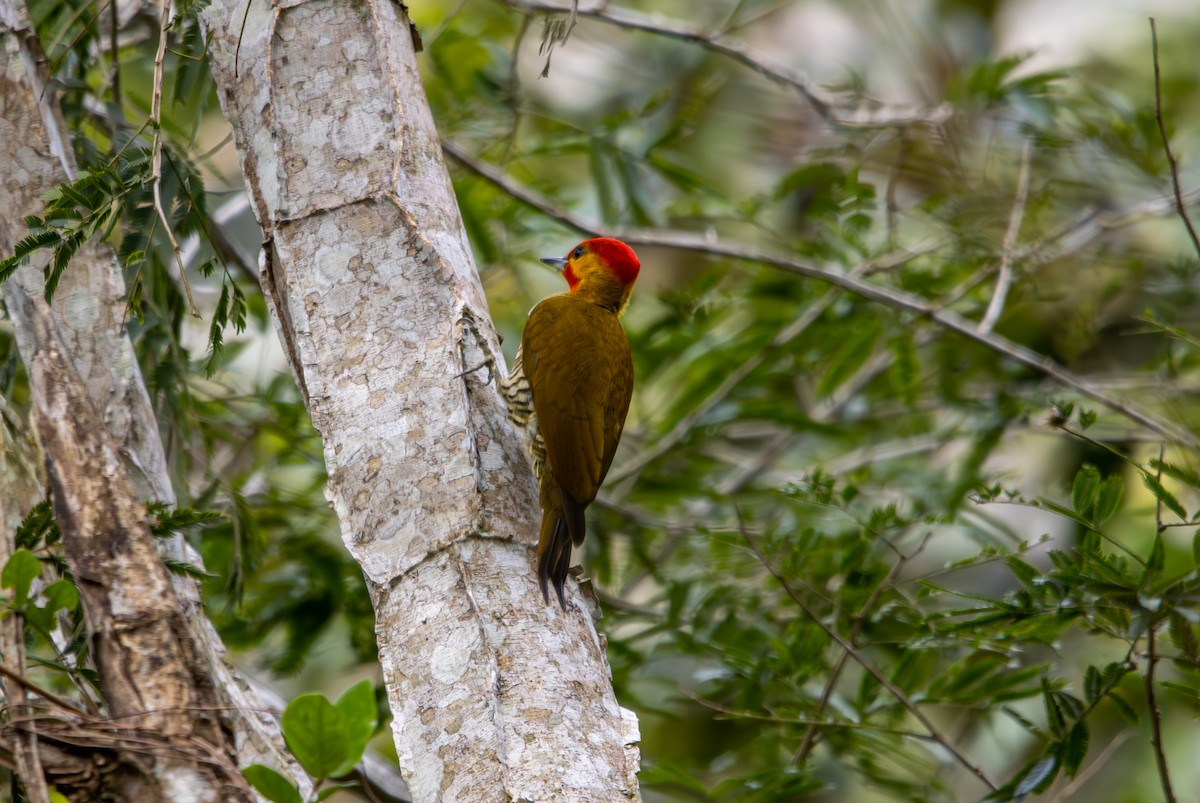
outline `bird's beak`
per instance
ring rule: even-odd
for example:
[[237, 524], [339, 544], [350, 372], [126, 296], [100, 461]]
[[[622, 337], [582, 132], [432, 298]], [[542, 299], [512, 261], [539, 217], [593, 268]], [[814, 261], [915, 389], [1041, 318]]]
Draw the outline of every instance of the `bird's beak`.
[[561, 272], [567, 267], [569, 261], [565, 258], [541, 258], [540, 261], [548, 265]]

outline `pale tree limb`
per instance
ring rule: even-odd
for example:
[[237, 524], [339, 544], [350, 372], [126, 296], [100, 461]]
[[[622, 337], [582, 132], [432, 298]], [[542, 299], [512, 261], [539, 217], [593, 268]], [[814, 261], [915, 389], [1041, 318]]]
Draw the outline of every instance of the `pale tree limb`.
[[1022, 152], [1015, 199], [1001, 247], [1001, 255], [996, 284], [985, 313], [978, 326], [979, 332], [983, 334], [991, 333], [1002, 313], [1013, 276], [1013, 267], [1016, 245], [1026, 205], [1032, 156], [1032, 140], [1026, 140]]
[[1155, 115], [1156, 121], [1170, 169], [1176, 210], [1183, 222], [1198, 256], [1200, 256], [1200, 239], [1187, 211], [1181, 188], [1177, 160], [1171, 147], [1166, 130], [1162, 104], [1161, 80], [1156, 22], [1152, 16], [1149, 20], [1151, 30], [1155, 91]]
[[545, 605], [537, 588], [533, 546], [539, 510], [528, 460], [497, 391], [480, 375], [463, 372], [489, 358], [499, 367], [500, 352], [416, 66], [413, 41], [402, 5], [385, 0], [292, 0], [275, 3], [217, 0], [204, 13], [219, 97], [233, 130], [254, 210], [264, 234], [260, 282], [312, 421], [322, 436], [329, 476], [326, 492], [339, 519], [343, 541], [363, 570], [374, 607], [379, 650], [399, 760], [415, 801], [638, 800], [637, 720], [616, 703], [603, 647], [590, 616], [595, 603], [570, 582], [568, 611]]
[[[795, 91], [828, 123], [849, 127], [887, 127], [917, 124], [941, 124], [950, 118], [950, 107], [944, 104], [936, 108], [907, 110], [884, 108], [873, 110], [843, 111], [843, 102], [814, 88], [808, 79], [778, 64], [774, 64], [756, 53], [746, 44], [726, 38], [721, 32], [709, 33], [677, 23], [667, 22], [624, 9], [612, 9], [604, 2], [583, 6], [576, 0], [569, 5], [538, 0], [500, 0], [504, 5], [523, 12], [559, 13], [568, 15], [568, 21], [547, 28], [558, 34], [552, 41], [557, 44], [565, 42], [576, 17], [591, 19], [613, 26], [694, 44], [725, 57], [784, 87]], [[543, 77], [548, 74], [549, 60], [548, 55]]]
[[[942, 328], [960, 335], [1042, 374], [1171, 441], [1195, 449], [1200, 449], [1200, 440], [1191, 432], [1177, 425], [1162, 420], [1139, 406], [1122, 401], [1110, 395], [1098, 384], [1077, 375], [1050, 358], [994, 333], [979, 331], [978, 324], [942, 308], [939, 303], [884, 285], [869, 281], [842, 270], [820, 266], [783, 255], [765, 252], [741, 243], [722, 243], [694, 233], [648, 230], [632, 230], [623, 232], [603, 232], [604, 236], [616, 236], [633, 245], [661, 247], [768, 265], [790, 273], [820, 280], [874, 302], [926, 318]], [[596, 237], [602, 234], [597, 226], [557, 207], [510, 180], [494, 168], [476, 159], [454, 143], [443, 141], [444, 150], [456, 160], [518, 200], [571, 227]]]
[[[28, 370], [44, 436], [65, 451], [48, 457], [60, 479], [73, 467], [90, 480], [104, 479], [111, 504], [100, 522], [98, 509], [66, 508], [66, 488], [55, 501], [60, 514], [73, 516], [70, 522], [59, 522], [69, 549], [78, 557], [87, 548], [77, 540], [87, 535], [71, 524], [85, 519], [102, 527], [116, 526], [115, 515], [124, 510], [129, 537], [145, 537], [145, 500], [174, 505], [175, 499], [151, 402], [123, 325], [125, 285], [111, 249], [91, 243], [79, 251], [62, 277], [51, 308], [42, 298], [41, 256], [15, 273], [2, 287], [17, 343]], [[194, 579], [166, 575], [157, 557], [112, 568], [110, 591], [131, 595], [147, 605], [141, 610], [155, 622], [173, 624], [159, 629], [160, 642], [176, 652], [171, 656], [204, 708], [221, 711], [222, 726], [208, 731], [220, 749], [237, 749], [237, 764], [268, 763], [291, 776], [305, 795], [311, 791], [311, 782], [285, 751], [278, 727], [224, 661], [224, 648], [205, 615]], [[0, 121], [0, 163], [22, 166], [0, 186], [0, 244], [6, 251], [25, 234], [21, 216], [40, 211], [43, 194], [75, 177], [75, 166], [65, 126], [47, 85], [40, 45], [19, 1], [0, 0], [0, 48], [10, 69]], [[49, 413], [53, 401], [59, 402], [58, 414], [92, 422], [79, 439], [54, 428], [68, 425]], [[179, 536], [165, 542], [171, 559], [199, 564], [199, 559]], [[145, 686], [145, 708], [171, 709], [177, 702], [152, 700], [160, 678], [148, 677]], [[103, 600], [88, 593], [92, 627], [103, 628]], [[138, 662], [122, 666], [115, 658], [114, 683]], [[115, 707], [137, 707], [133, 699], [115, 702]], [[89, 502], [75, 495], [78, 506]], [[147, 555], [156, 555], [152, 541]], [[94, 450], [83, 455], [85, 443]]]
[[1126, 730], [1117, 734], [1089, 764], [1068, 783], [1062, 787], [1047, 803], [1061, 803], [1074, 795], [1099, 771], [1110, 765], [1109, 761], [1120, 747], [1124, 745], [1133, 735], [1132, 731]]

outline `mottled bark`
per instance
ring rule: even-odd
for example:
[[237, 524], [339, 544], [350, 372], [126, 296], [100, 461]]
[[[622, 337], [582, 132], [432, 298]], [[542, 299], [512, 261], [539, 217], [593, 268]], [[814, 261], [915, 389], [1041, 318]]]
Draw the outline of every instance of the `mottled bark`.
[[211, 57], [223, 106], [232, 124], [256, 215], [265, 233], [260, 276], [294, 372], [324, 443], [329, 477], [327, 492], [339, 518], [345, 543], [364, 570], [375, 606], [378, 639], [400, 764], [416, 801], [637, 800], [637, 719], [617, 706], [602, 643], [591, 622], [594, 607], [572, 582], [568, 614], [542, 602], [533, 557], [538, 505], [529, 465], [487, 371], [460, 375], [488, 355], [501, 358], [416, 66], [413, 35], [402, 6], [387, 0], [287, 0], [271, 3], [217, 0], [206, 13], [214, 37]]
[[[125, 287], [113, 254], [105, 245], [88, 245], [73, 258], [50, 307], [42, 299], [41, 256], [3, 285], [4, 300], [31, 382], [35, 420], [68, 560], [78, 579], [110, 713], [130, 717], [122, 725], [145, 727], [180, 751], [156, 748], [149, 756], [122, 753], [122, 744], [73, 736], [76, 750], [45, 749], [46, 772], [63, 784], [120, 783], [132, 796], [150, 800], [252, 799], [235, 766], [261, 761], [291, 773], [306, 790], [308, 781], [286, 757], [277, 726], [223, 660], [223, 647], [204, 615], [195, 582], [167, 574], [145, 522], [145, 500], [175, 503], [152, 407], [123, 325]], [[74, 175], [74, 166], [62, 120], [44, 83], [42, 53], [19, 2], [0, 0], [0, 162], [7, 172], [0, 190], [0, 250], [7, 254], [25, 233], [22, 215], [39, 212], [43, 194]], [[170, 543], [173, 558], [196, 561], [180, 538]], [[79, 754], [94, 751], [94, 772], [80, 765]], [[115, 758], [128, 761], [129, 773], [109, 773]], [[89, 723], [64, 723], [87, 730]]]

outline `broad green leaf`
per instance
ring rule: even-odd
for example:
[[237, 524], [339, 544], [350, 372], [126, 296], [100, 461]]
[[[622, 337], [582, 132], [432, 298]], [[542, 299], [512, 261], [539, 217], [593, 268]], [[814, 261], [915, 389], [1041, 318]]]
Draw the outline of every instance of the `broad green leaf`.
[[303, 799], [298, 790], [291, 781], [272, 768], [259, 764], [253, 764], [242, 769], [243, 774], [254, 789], [272, 803], [303, 803]]
[[286, 741], [293, 754], [308, 773], [319, 780], [330, 777], [348, 758], [349, 729], [341, 712], [321, 694], [308, 693], [297, 697], [290, 702], [281, 719], [282, 730]]
[[332, 777], [339, 777], [351, 771], [360, 760], [377, 724], [377, 711], [375, 703], [374, 684], [369, 680], [364, 680], [348, 688], [334, 704], [346, 723], [348, 738], [346, 759], [340, 767], [333, 773]]
[[59, 579], [47, 586], [44, 592], [46, 602], [45, 607], [52, 612], [56, 612], [60, 610], [74, 610], [79, 603], [79, 594], [75, 586], [71, 581], [64, 579]]
[[41, 571], [41, 563], [29, 550], [21, 548], [13, 552], [0, 574], [0, 585], [14, 591], [14, 607], [23, 608], [27, 601], [30, 588], [34, 579], [38, 577]]

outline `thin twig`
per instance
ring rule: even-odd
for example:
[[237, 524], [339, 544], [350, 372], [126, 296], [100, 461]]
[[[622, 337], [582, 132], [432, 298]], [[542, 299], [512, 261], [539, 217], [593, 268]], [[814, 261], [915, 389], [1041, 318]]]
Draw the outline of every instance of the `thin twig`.
[[909, 713], [922, 724], [933, 738], [954, 756], [954, 758], [993, 791], [998, 788], [982, 768], [973, 763], [953, 742], [949, 740], [919, 707], [883, 673], [867, 660], [857, 647], [821, 618], [818, 614], [775, 567], [761, 550], [746, 530], [739, 509], [735, 507], [740, 533], [758, 559], [805, 615], [834, 641], [887, 691], [892, 694]]
[[113, 103], [118, 110], [122, 106], [122, 96], [118, 40], [119, 16], [116, 2], [109, 4], [110, 18], [109, 34], [113, 73], [110, 84], [111, 91], [113, 98]]
[[152, 181], [154, 207], [170, 243], [172, 251], [179, 270], [181, 281], [191, 315], [199, 319], [200, 315], [195, 305], [179, 245], [175, 237], [163, 206], [161, 191], [162, 169], [162, 142], [161, 113], [164, 63], [169, 35], [170, 19], [170, 0], [161, 0], [162, 9], [160, 22], [159, 41], [154, 66], [152, 104], [150, 122], [154, 130], [153, 143]]
[[776, 349], [789, 343], [805, 331], [840, 295], [839, 291], [832, 289], [807, 308], [801, 316], [782, 329], [777, 334], [767, 349], [763, 349], [744, 361], [726, 376], [722, 383], [650, 447], [640, 450], [637, 456], [609, 475], [609, 483], [616, 484], [639, 472], [682, 440], [706, 414], [727, 398], [746, 377], [766, 361], [767, 357]]
[[[842, 270], [821, 267], [786, 256], [767, 253], [746, 245], [721, 243], [693, 233], [652, 230], [632, 230], [604, 235], [619, 237], [632, 245], [668, 248], [768, 265], [795, 274], [821, 280], [866, 299], [918, 315], [1047, 376], [1173, 442], [1200, 450], [1200, 439], [1187, 430], [1163, 421], [1135, 406], [1111, 397], [1099, 386], [1075, 374], [1048, 357], [991, 332], [980, 332], [976, 323], [939, 307], [937, 303], [891, 287], [867, 281]], [[600, 228], [551, 204], [528, 190], [512, 182], [494, 168], [474, 158], [453, 142], [443, 140], [443, 148], [448, 155], [517, 200], [570, 227], [593, 236], [601, 235]]]
[[948, 104], [927, 110], [901, 111], [886, 110], [845, 115], [836, 111], [838, 101], [815, 90], [807, 79], [777, 64], [773, 64], [757, 55], [745, 44], [723, 38], [720, 33], [712, 34], [682, 25], [667, 22], [631, 12], [612, 10], [602, 3], [580, 8], [577, 0], [568, 5], [540, 0], [500, 0], [506, 5], [517, 10], [574, 14], [614, 26], [695, 44], [726, 57], [775, 83], [798, 92], [821, 118], [832, 124], [847, 126], [877, 127], [898, 126], [915, 123], [941, 123], [951, 115]]
[[1119, 748], [1134, 734], [1130, 731], [1122, 731], [1114, 737], [1086, 768], [1077, 775], [1054, 796], [1048, 803], [1060, 803], [1077, 793], [1097, 771], [1108, 765], [1108, 761]]
[[711, 710], [733, 717], [790, 725], [805, 725], [817, 727], [840, 728], [851, 730], [862, 730], [895, 735], [925, 741], [936, 741], [935, 737], [928, 734], [902, 729], [871, 725], [866, 723], [840, 720], [823, 721], [810, 718], [794, 717], [782, 717], [772, 714], [764, 714], [731, 708], [684, 691], [688, 697], [698, 704]]
[[[1162, 520], [1163, 501], [1161, 493], [1156, 493], [1156, 513], [1155, 518], [1156, 528], [1155, 530], [1157, 536], [1164, 532], [1164, 528]], [[1159, 454], [1156, 478], [1157, 488], [1162, 489], [1162, 484], [1164, 448], [1161, 443], [1159, 446]]]
[[1013, 267], [1016, 243], [1022, 221], [1027, 200], [1032, 149], [1032, 141], [1027, 139], [1023, 147], [1015, 199], [1002, 245], [1001, 257], [996, 286], [984, 316], [979, 325], [979, 332], [988, 333], [993, 330], [1003, 310], [1012, 279]]
[[510, 129], [500, 161], [502, 167], [507, 165], [515, 145], [521, 120], [522, 108], [517, 99], [520, 93], [519, 56], [526, 36], [532, 24], [532, 15], [525, 15], [522, 20], [519, 30], [515, 38], [511, 55], [505, 93], [511, 108], [512, 121]]
[[1157, 660], [1155, 652], [1155, 630], [1153, 625], [1148, 629], [1147, 644], [1147, 659], [1148, 663], [1145, 678], [1147, 704], [1152, 730], [1152, 741], [1158, 772], [1162, 785], [1166, 803], [1176, 803], [1169, 775], [1165, 752], [1162, 740], [1161, 723], [1161, 713], [1158, 706], [1154, 689], [1154, 677]]
[[42, 698], [65, 711], [83, 716], [88, 715], [79, 706], [69, 699], [60, 696], [31, 681], [28, 677], [5, 666], [0, 663], [0, 674], [13, 681]]
[[[816, 743], [817, 730], [822, 726], [819, 722], [831, 698], [841, 675], [849, 661], [849, 653], [844, 650], [830, 673], [814, 713], [817, 721], [807, 727], [803, 735], [801, 745], [793, 755], [793, 763], [802, 766]], [[856, 644], [858, 636], [867, 617], [887, 587], [891, 586], [896, 577], [912, 555], [902, 555], [893, 564], [887, 575], [874, 589], [852, 620], [849, 641]], [[920, 554], [933, 531], [928, 531], [913, 554]]]
[[1176, 208], [1187, 230], [1197, 254], [1200, 255], [1200, 240], [1187, 212], [1182, 193], [1178, 170], [1177, 161], [1169, 142], [1162, 110], [1161, 81], [1156, 24], [1155, 18], [1151, 17], [1149, 21], [1151, 30], [1155, 88], [1155, 117], [1170, 168]]

